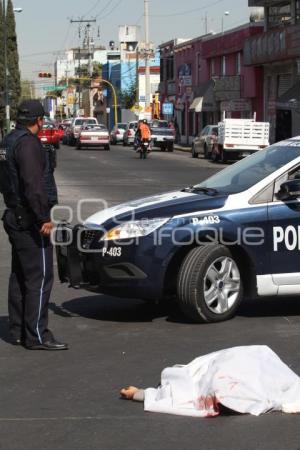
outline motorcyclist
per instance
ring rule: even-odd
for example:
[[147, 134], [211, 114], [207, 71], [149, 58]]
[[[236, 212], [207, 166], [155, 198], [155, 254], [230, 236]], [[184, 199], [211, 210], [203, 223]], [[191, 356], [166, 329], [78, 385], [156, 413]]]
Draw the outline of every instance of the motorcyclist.
[[142, 120], [139, 120], [137, 126], [136, 133], [135, 131], [134, 148], [137, 152], [138, 151], [140, 147], [141, 141], [141, 133], [140, 126], [142, 122]]
[[140, 127], [141, 151], [141, 158], [146, 158], [146, 154], [150, 149], [148, 145], [146, 149], [143, 145], [143, 144], [148, 143], [150, 146], [151, 136], [151, 131], [147, 121], [147, 119], [143, 119], [142, 123], [141, 123], [139, 129]]

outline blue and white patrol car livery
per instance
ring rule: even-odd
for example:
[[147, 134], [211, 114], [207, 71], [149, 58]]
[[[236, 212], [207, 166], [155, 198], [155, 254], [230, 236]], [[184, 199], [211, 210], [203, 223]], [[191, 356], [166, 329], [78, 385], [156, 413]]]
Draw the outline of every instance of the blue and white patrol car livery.
[[69, 282], [72, 286], [123, 297], [132, 297], [156, 301], [167, 296], [175, 297], [185, 316], [195, 321], [215, 322], [227, 319], [234, 315], [243, 297], [300, 294], [300, 138], [294, 138], [276, 144], [228, 167], [200, 184], [173, 192], [126, 203], [95, 214], [82, 225], [71, 228], [65, 225], [60, 227], [57, 234], [58, 245], [57, 250], [60, 280]]

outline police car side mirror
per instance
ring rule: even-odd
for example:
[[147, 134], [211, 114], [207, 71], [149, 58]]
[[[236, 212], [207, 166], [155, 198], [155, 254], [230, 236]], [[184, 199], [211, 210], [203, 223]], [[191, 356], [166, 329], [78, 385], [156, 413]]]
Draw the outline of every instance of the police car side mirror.
[[280, 189], [276, 196], [280, 200], [289, 200], [293, 199], [300, 198], [300, 179], [294, 179], [285, 182], [281, 184]]

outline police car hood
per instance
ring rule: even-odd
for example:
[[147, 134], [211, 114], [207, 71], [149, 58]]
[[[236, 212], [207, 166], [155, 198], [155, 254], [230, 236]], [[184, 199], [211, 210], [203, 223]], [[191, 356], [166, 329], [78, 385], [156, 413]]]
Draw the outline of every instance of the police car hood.
[[204, 211], [216, 210], [224, 206], [228, 195], [219, 195], [213, 196], [205, 194], [179, 191], [175, 191], [131, 201], [103, 210], [91, 216], [85, 221], [84, 225], [89, 228], [101, 225], [108, 221], [114, 221], [115, 218], [119, 221], [125, 221], [146, 219], [159, 218], [169, 218], [178, 215]]

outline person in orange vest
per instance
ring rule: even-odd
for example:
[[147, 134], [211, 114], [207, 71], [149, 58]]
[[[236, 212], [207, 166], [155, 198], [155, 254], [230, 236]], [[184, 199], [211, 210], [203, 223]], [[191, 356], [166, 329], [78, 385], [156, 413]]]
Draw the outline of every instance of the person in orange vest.
[[150, 141], [151, 139], [151, 133], [150, 128], [148, 124], [147, 119], [143, 119], [142, 123], [140, 125], [140, 137], [142, 142], [145, 141]]

